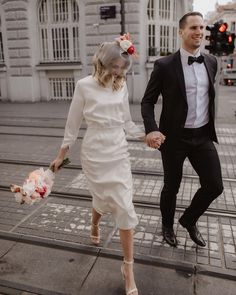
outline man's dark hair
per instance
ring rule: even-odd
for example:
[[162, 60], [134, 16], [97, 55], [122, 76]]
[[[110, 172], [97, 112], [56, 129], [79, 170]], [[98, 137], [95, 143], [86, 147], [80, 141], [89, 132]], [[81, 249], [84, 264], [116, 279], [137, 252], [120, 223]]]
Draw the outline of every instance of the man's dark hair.
[[190, 13], [186, 13], [179, 21], [179, 29], [183, 29], [184, 28], [187, 21], [187, 18], [190, 16], [201, 16], [199, 17], [203, 18], [203, 15], [199, 12], [188, 12]]

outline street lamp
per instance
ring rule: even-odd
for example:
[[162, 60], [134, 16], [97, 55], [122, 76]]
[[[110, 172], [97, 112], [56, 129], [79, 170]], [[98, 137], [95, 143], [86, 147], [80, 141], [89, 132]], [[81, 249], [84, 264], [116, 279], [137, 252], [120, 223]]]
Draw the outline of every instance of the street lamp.
[[125, 34], [125, 2], [124, 4], [125, 0], [120, 0], [120, 6], [121, 22], [121, 33], [120, 33], [121, 35]]

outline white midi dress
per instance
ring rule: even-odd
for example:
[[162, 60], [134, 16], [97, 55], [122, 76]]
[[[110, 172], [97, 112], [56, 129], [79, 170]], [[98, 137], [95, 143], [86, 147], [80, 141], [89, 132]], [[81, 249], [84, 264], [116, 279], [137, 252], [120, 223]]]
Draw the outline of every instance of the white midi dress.
[[81, 160], [82, 168], [87, 179], [90, 193], [93, 199], [93, 207], [99, 214], [111, 213], [119, 229], [133, 229], [138, 223], [132, 200], [133, 194], [131, 168], [129, 159], [128, 146], [126, 134], [139, 139], [145, 135], [143, 128], [136, 126], [132, 120], [130, 114], [127, 88], [126, 83], [119, 91], [113, 91], [111, 87], [101, 87], [93, 76], [87, 76], [77, 82], [73, 98], [68, 115], [62, 147], [70, 147], [76, 140], [83, 118], [88, 126], [82, 143], [81, 152]]

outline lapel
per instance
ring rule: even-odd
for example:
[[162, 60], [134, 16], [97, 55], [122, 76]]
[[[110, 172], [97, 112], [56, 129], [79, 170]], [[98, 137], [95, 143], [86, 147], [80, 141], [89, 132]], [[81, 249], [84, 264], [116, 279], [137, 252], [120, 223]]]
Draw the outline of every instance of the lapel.
[[202, 53], [202, 54], [204, 57], [204, 64], [206, 68], [209, 80], [209, 93], [213, 95], [210, 95], [210, 99], [213, 96], [214, 96], [214, 81], [215, 83], [214, 79], [215, 79], [214, 73], [214, 69], [211, 61], [206, 54]]
[[180, 86], [182, 96], [187, 104], [187, 100], [185, 87], [185, 83], [183, 70], [180, 55], [180, 50], [178, 50], [173, 56], [174, 63], [174, 67], [176, 74], [178, 82]]
[[[184, 75], [182, 66], [180, 54], [180, 50], [173, 54], [174, 66], [178, 82], [180, 86], [182, 96], [186, 102], [187, 104], [187, 99], [186, 95], [185, 84]], [[202, 54], [204, 57], [204, 64], [206, 68], [209, 80], [209, 86], [210, 100], [213, 96], [214, 98], [214, 69], [211, 61], [207, 55], [203, 53]]]

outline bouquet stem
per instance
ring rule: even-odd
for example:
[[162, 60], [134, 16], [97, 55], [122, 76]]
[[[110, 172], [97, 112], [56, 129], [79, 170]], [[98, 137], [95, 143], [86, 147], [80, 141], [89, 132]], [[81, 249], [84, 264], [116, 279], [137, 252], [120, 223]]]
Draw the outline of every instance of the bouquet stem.
[[[60, 169], [65, 166], [71, 163], [72, 162], [68, 159], [70, 158], [65, 158], [62, 163], [59, 167], [59, 169]], [[50, 167], [49, 169], [54, 173], [54, 167]]]

